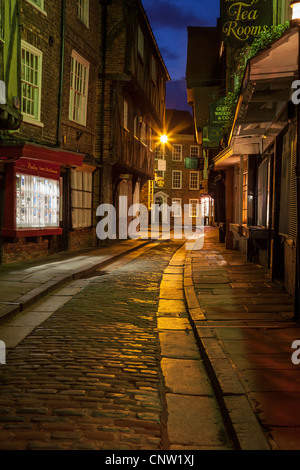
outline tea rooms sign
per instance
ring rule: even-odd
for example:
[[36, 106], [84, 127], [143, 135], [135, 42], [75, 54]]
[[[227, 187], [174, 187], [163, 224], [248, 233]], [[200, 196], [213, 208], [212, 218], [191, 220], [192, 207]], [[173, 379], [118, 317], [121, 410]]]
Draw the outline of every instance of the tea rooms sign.
[[258, 34], [264, 31], [268, 31], [272, 23], [272, 0], [245, 0], [241, 1], [231, 0], [221, 0], [222, 40], [232, 46], [241, 46], [246, 43], [251, 43]]

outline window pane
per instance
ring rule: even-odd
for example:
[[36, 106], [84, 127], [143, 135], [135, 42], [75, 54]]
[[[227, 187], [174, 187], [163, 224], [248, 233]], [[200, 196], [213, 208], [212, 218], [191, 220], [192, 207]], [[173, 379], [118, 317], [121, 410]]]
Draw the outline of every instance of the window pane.
[[60, 189], [58, 181], [31, 175], [16, 174], [16, 224], [17, 228], [30, 228], [55, 227], [59, 227], [60, 199]]
[[39, 119], [40, 107], [40, 78], [41, 56], [23, 47], [22, 52], [21, 70], [22, 88], [22, 98], [21, 102], [22, 106], [22, 112], [27, 115], [37, 120]]
[[83, 62], [81, 63], [79, 58], [73, 56], [71, 61], [70, 84], [70, 104], [69, 115], [70, 119], [82, 125], [86, 125], [86, 110], [88, 87], [88, 67]]

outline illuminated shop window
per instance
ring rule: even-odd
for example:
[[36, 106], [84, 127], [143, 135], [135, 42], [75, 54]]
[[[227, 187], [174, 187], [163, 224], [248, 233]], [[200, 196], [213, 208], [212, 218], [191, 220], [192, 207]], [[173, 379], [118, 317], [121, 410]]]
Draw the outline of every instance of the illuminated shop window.
[[127, 131], [129, 128], [128, 122], [129, 120], [129, 110], [128, 103], [124, 98], [123, 109], [123, 126]]
[[16, 174], [16, 222], [17, 228], [36, 228], [59, 227], [60, 189], [58, 181], [36, 176], [20, 174]]

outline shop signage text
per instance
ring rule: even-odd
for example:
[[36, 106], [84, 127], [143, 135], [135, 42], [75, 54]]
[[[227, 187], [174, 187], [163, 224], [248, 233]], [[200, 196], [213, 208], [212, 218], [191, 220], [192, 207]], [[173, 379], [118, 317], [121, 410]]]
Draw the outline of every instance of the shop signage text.
[[26, 159], [21, 159], [16, 163], [15, 167], [17, 171], [23, 171], [30, 174], [40, 176], [57, 179], [59, 179], [60, 175], [60, 165], [55, 163], [50, 162], [38, 161]]
[[228, 44], [234, 46], [242, 45], [246, 42], [250, 43], [259, 34], [264, 31], [268, 31], [272, 23], [272, 4], [271, 0], [245, 0], [241, 1], [229, 0], [222, 0], [221, 6], [222, 28], [222, 39]]

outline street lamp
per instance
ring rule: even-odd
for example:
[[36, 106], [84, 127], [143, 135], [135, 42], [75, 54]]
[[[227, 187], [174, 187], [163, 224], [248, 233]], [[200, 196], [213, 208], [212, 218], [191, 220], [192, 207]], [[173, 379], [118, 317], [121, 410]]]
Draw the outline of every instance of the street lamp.
[[[296, 274], [295, 291], [294, 314], [294, 319], [299, 321], [300, 311], [299, 313], [300, 307], [300, 105], [297, 105], [297, 133], [296, 156], [296, 165], [295, 169], [296, 179], [297, 218], [297, 228], [296, 251]], [[298, 27], [298, 80], [300, 80], [300, 0], [293, 0], [290, 4], [292, 11], [292, 18], [290, 22], [290, 27]]]
[[292, 0], [290, 4], [290, 6], [292, 9], [292, 21], [291, 19], [292, 24], [290, 25], [295, 25], [300, 23], [300, 1], [298, 0]]
[[166, 144], [168, 142], [168, 138], [167, 135], [163, 134], [164, 135], [161, 135], [160, 139], [161, 143]]

